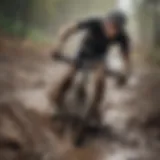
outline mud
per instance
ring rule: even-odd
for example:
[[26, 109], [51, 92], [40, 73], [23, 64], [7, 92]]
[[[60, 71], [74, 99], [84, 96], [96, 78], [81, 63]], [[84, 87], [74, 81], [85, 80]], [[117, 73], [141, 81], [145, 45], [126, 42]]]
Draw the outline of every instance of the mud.
[[[65, 127], [63, 122], [53, 120], [52, 116], [55, 111], [54, 103], [50, 98], [50, 93], [54, 91], [61, 81], [67, 72], [68, 66], [55, 63], [50, 59], [50, 52], [51, 47], [34, 45], [30, 42], [22, 42], [16, 39], [10, 39], [3, 37], [0, 40], [0, 108], [0, 156], [2, 160], [7, 160], [11, 159], [16, 160], [22, 159], [31, 160], [29, 159], [37, 160], [41, 159], [48, 160], [70, 160], [74, 159], [83, 160], [87, 159], [96, 160], [159, 160], [160, 141], [159, 140], [160, 135], [159, 124], [159, 85], [160, 79], [159, 74], [159, 70], [155, 69], [142, 68], [142, 66], [135, 66], [135, 72], [128, 85], [123, 88], [118, 88], [114, 85], [113, 80], [109, 80], [108, 88], [104, 102], [101, 108], [102, 124], [98, 131], [88, 130], [86, 134], [86, 138], [83, 147], [77, 148], [73, 146], [73, 139], [77, 132], [76, 127], [72, 127], [72, 122], [76, 119], [75, 117], [65, 120]], [[80, 105], [70, 101], [69, 105], [79, 108], [80, 106], [83, 109]], [[78, 119], [77, 125], [80, 123]]]

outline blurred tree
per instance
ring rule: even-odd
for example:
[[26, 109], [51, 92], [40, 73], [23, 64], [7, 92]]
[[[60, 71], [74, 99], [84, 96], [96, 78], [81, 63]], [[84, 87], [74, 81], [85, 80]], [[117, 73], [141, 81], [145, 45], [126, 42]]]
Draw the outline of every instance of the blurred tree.
[[0, 16], [6, 19], [10, 22], [9, 26], [16, 25], [16, 26], [19, 30], [22, 37], [24, 38], [27, 36], [28, 32], [31, 28], [34, 28], [42, 30], [49, 33], [54, 32], [62, 25], [71, 21], [77, 19], [89, 16], [90, 15], [95, 15], [105, 13], [107, 12], [107, 10], [113, 7], [116, 1], [117, 0], [13, 0], [1, 0], [0, 5]]
[[1, 0], [0, 11], [0, 15], [7, 19], [9, 19], [9, 20], [11, 24], [9, 25], [16, 25], [17, 21], [19, 23], [20, 27], [19, 26], [20, 30], [20, 33], [22, 37], [25, 37], [27, 35], [27, 31], [30, 17], [31, 15], [30, 11], [31, 11], [32, 4], [32, 0], [14, 0], [16, 1], [8, 0]]
[[150, 49], [148, 50], [150, 51], [158, 47], [159, 47], [160, 43], [160, 30], [159, 26], [160, 24], [159, 20], [160, 16], [160, 9], [159, 11], [160, 5], [160, 1], [158, 0], [142, 0], [138, 7], [139, 25], [140, 23], [139, 27], [142, 39], [145, 39], [145, 45], [149, 46]]

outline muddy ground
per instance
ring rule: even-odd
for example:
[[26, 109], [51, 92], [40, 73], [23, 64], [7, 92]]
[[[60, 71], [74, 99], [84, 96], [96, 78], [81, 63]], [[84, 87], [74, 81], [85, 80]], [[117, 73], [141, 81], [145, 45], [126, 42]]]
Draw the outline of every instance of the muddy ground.
[[[54, 111], [54, 102], [51, 101], [50, 97], [50, 93], [54, 91], [67, 72], [68, 66], [56, 63], [53, 62], [50, 57], [51, 46], [35, 45], [28, 41], [22, 41], [12, 38], [1, 36], [0, 41], [0, 96], [1, 112], [0, 116], [1, 124], [5, 123], [5, 127], [8, 125], [5, 135], [9, 132], [9, 137], [14, 137], [12, 133], [13, 129], [17, 133], [18, 128], [12, 126], [18, 125], [27, 136], [27, 130], [22, 128], [30, 122], [31, 127], [29, 137], [33, 144], [27, 143], [28, 147], [32, 148], [40, 157], [36, 157], [26, 158], [35, 160], [42, 159], [48, 160], [52, 159], [83, 160], [87, 159], [94, 160], [160, 160], [159, 150], [160, 151], [159, 107], [160, 83], [159, 70], [155, 69], [145, 68], [137, 64], [135, 68], [134, 74], [128, 85], [123, 88], [118, 88], [113, 84], [112, 79], [109, 83], [108, 90], [105, 97], [104, 102], [101, 108], [101, 112], [103, 128], [98, 134], [93, 135], [88, 133], [84, 146], [80, 148], [76, 148], [72, 144], [73, 135], [77, 132], [71, 128], [69, 124], [65, 129], [64, 134], [60, 136], [53, 130], [45, 124], [43, 118], [50, 117]], [[74, 99], [72, 97], [67, 106], [76, 108], [81, 110], [83, 115], [83, 107], [71, 101]], [[0, 154], [3, 158], [9, 152], [3, 151], [0, 145]], [[10, 126], [7, 122], [10, 118], [15, 124]], [[4, 126], [0, 124], [0, 131], [5, 130]], [[32, 138], [39, 134], [41, 133], [37, 139]], [[8, 116], [12, 113], [16, 113], [12, 117]], [[21, 107], [26, 109], [21, 111]], [[14, 154], [18, 151], [14, 149]], [[23, 133], [20, 137], [23, 139]], [[44, 142], [47, 146], [43, 146]], [[48, 152], [47, 156], [43, 156]], [[21, 117], [21, 112], [24, 115]], [[47, 119], [47, 124], [50, 124]], [[17, 117], [18, 121], [14, 119]], [[7, 157], [9, 159], [15, 159]]]

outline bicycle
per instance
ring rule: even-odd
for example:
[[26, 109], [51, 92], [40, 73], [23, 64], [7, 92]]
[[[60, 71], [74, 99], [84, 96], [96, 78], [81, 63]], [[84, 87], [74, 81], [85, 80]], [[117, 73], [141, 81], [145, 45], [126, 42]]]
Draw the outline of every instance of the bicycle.
[[[86, 129], [90, 126], [92, 126], [92, 124], [90, 124], [90, 119], [92, 119], [92, 117], [93, 113], [95, 109], [96, 108], [88, 107], [84, 115], [81, 120], [81, 123], [79, 125], [78, 134], [75, 139], [74, 143], [79, 146], [80, 145], [82, 144], [85, 138], [85, 133]], [[61, 54], [58, 54], [58, 56], [54, 56], [54, 60], [62, 63], [62, 62], [66, 64], [72, 65], [76, 64], [76, 59], [65, 56]], [[119, 77], [119, 83], [123, 84], [126, 81], [124, 75], [118, 72], [114, 72], [110, 71], [106, 66], [105, 73], [108, 76]], [[92, 70], [92, 66], [87, 68], [82, 68], [81, 70], [83, 74], [82, 73], [83, 77], [82, 80], [84, 82], [83, 85], [87, 85], [88, 83], [90, 71]], [[86, 90], [82, 90], [78, 92], [81, 93], [83, 98], [85, 103], [87, 99], [86, 94], [87, 91]], [[99, 127], [100, 122], [98, 125], [92, 127], [100, 128]], [[63, 116], [66, 117], [66, 115], [61, 115], [61, 119]], [[83, 87], [83, 89], [86, 89], [86, 87]], [[70, 116], [72, 115], [67, 115]]]

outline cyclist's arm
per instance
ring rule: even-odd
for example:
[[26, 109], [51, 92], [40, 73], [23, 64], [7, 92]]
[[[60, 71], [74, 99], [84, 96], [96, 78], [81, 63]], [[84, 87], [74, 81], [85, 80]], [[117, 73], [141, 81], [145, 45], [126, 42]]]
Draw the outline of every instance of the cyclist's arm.
[[67, 26], [63, 29], [60, 31], [59, 40], [62, 42], [66, 42], [64, 41], [68, 40], [69, 37], [75, 33], [76, 33], [76, 32], [78, 29], [78, 24], [76, 23], [72, 24], [71, 24]]
[[87, 29], [91, 28], [95, 25], [96, 21], [95, 19], [89, 19], [87, 20], [82, 21], [72, 24], [71, 24], [63, 29], [60, 33], [58, 38], [58, 42], [57, 49], [59, 49], [63, 48], [63, 47], [67, 41], [72, 35], [76, 33], [80, 30]]
[[74, 34], [77, 30], [78, 26], [77, 28], [77, 23], [73, 23], [75, 24], [71, 24], [60, 30], [58, 37], [57, 43], [55, 47], [55, 50], [58, 51], [62, 49], [66, 42], [69, 38], [70, 36]]
[[120, 44], [121, 48], [121, 52], [123, 59], [125, 67], [126, 73], [127, 74], [129, 74], [131, 71], [131, 58], [130, 54], [131, 52], [130, 39], [128, 35], [124, 35], [121, 37]]

